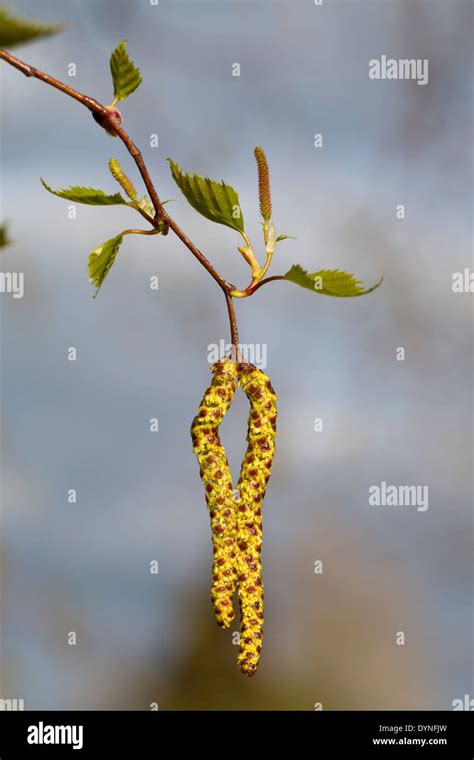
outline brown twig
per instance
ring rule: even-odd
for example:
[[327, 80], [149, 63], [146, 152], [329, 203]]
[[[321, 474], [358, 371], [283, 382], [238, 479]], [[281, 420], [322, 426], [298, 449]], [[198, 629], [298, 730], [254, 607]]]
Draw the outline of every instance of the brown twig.
[[160, 233], [161, 232], [157, 229], [146, 230], [138, 229], [128, 229], [123, 231], [121, 234], [124, 235], [134, 234], [151, 235], [155, 235]]
[[283, 280], [286, 278], [282, 275], [274, 275], [261, 280], [253, 286], [251, 286], [246, 290], [248, 297], [254, 293], [262, 286], [270, 282], [279, 280]]
[[236, 362], [241, 361], [239, 346], [239, 337], [238, 328], [235, 310], [234, 303], [232, 296], [226, 291], [225, 295], [228, 312], [230, 326], [231, 336], [231, 340], [234, 350], [234, 358]]
[[211, 263], [197, 248], [186, 235], [172, 218], [165, 212], [162, 219], [185, 245], [195, 256], [200, 262], [202, 265], [215, 280], [226, 294], [230, 292], [234, 287], [224, 279], [217, 271]]
[[232, 342], [238, 354], [238, 333], [235, 312], [230, 293], [235, 287], [225, 280], [206, 257], [185, 234], [165, 210], [152, 181], [140, 150], [114, 117], [113, 111], [89, 96], [79, 92], [57, 79], [34, 67], [22, 61], [1, 48], [0, 57], [28, 77], [33, 77], [46, 83], [81, 103], [97, 118], [98, 123], [121, 139], [136, 165], [139, 171], [149, 195], [155, 211], [155, 223], [165, 222], [219, 285], [225, 295], [229, 316]]

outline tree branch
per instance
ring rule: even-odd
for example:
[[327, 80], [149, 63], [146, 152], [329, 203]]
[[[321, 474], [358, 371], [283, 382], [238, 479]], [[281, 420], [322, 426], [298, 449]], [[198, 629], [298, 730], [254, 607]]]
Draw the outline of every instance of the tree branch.
[[232, 342], [238, 352], [238, 336], [236, 319], [230, 292], [234, 286], [225, 280], [206, 257], [185, 234], [165, 210], [158, 195], [145, 163], [141, 152], [124, 129], [118, 124], [118, 119], [114, 117], [114, 110], [105, 106], [93, 98], [79, 92], [57, 79], [22, 61], [1, 48], [0, 57], [28, 77], [34, 77], [55, 88], [79, 102], [89, 110], [100, 125], [119, 137], [136, 164], [149, 195], [155, 211], [155, 222], [165, 222], [213, 278], [224, 292], [228, 309]]
[[249, 296], [256, 292], [260, 287], [270, 282], [279, 280], [283, 280], [286, 278], [282, 275], [274, 275], [261, 280], [252, 287], [251, 287], [246, 291]]
[[226, 291], [225, 295], [228, 312], [230, 326], [231, 336], [231, 340], [234, 350], [234, 360], [239, 363], [241, 360], [239, 348], [239, 337], [238, 328], [234, 304], [232, 296]]

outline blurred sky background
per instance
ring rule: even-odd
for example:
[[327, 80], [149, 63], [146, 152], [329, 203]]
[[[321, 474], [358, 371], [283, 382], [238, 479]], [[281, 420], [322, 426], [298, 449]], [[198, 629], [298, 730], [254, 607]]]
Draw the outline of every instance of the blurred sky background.
[[[243, 287], [249, 279], [235, 232], [201, 218], [178, 193], [165, 160], [169, 155], [187, 170], [224, 179], [238, 189], [247, 229], [261, 257], [253, 147], [264, 145], [271, 168], [274, 221], [278, 232], [297, 236], [278, 247], [271, 273], [283, 273], [295, 262], [311, 270], [342, 267], [371, 284], [384, 275], [383, 287], [363, 299], [330, 299], [287, 283], [275, 283], [236, 305], [242, 341], [267, 344], [269, 373], [280, 399], [277, 456], [264, 507], [265, 644], [258, 674], [248, 681], [239, 673], [230, 633], [216, 629], [209, 599], [211, 552], [209, 521], [189, 435], [190, 424], [210, 377], [206, 346], [229, 337], [225, 305], [219, 288], [175, 237], [127, 239], [96, 301], [86, 275], [88, 251], [124, 228], [141, 224], [129, 209], [77, 206], [77, 219], [67, 219], [68, 203], [43, 191], [40, 175], [55, 188], [79, 183], [116, 191], [106, 163], [115, 155], [142, 191], [137, 173], [122, 144], [98, 129], [86, 109], [49, 87], [1, 63], [1, 218], [8, 218], [15, 245], [2, 251], [2, 271], [25, 272], [25, 298], [1, 294], [2, 509], [0, 555], [2, 604], [0, 697], [24, 698], [26, 709], [148, 709], [151, 701], [165, 709], [311, 709], [319, 701], [325, 709], [451, 709], [452, 700], [474, 694], [472, 679], [472, 295], [452, 293], [451, 274], [472, 266], [472, 4], [456, 1], [306, 2], [146, 1], [31, 0], [13, 3], [15, 12], [45, 23], [65, 21], [68, 29], [57, 36], [15, 48], [14, 54], [105, 103], [112, 99], [108, 55], [124, 36], [144, 84], [123, 104], [124, 126], [142, 150], [162, 198], [176, 198], [170, 213], [228, 279]], [[368, 60], [384, 54], [396, 58], [429, 58], [429, 82], [368, 80]], [[381, 483], [429, 486], [429, 509], [369, 506], [368, 488]], [[234, 473], [245, 450], [247, 404], [238, 396], [222, 427]], [[395, 219], [396, 204], [406, 205], [406, 220]], [[149, 433], [149, 418], [159, 417], [159, 433]], [[148, 289], [151, 275], [159, 275], [159, 292]], [[78, 361], [67, 362], [68, 346], [77, 348]], [[314, 133], [323, 133], [323, 149], [313, 147]], [[77, 646], [68, 646], [67, 631], [77, 631]], [[159, 148], [149, 147], [150, 133], [159, 133]], [[67, 503], [70, 488], [78, 489], [77, 504]], [[159, 575], [150, 575], [149, 562], [159, 560]], [[323, 560], [324, 574], [314, 575], [314, 561]], [[398, 346], [405, 347], [406, 361], [395, 361]], [[314, 418], [323, 418], [323, 432], [314, 432]], [[231, 76], [234, 62], [241, 63], [241, 78]], [[396, 645], [397, 630], [405, 632], [405, 646]], [[67, 78], [71, 61], [77, 65], [77, 77]]]

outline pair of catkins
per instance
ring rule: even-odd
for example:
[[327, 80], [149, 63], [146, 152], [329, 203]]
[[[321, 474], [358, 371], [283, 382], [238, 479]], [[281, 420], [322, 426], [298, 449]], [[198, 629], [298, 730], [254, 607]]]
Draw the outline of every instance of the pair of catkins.
[[[263, 643], [263, 587], [261, 557], [262, 545], [262, 507], [274, 457], [277, 413], [275, 392], [267, 375], [252, 365], [223, 359], [212, 365], [213, 381], [206, 390], [191, 428], [193, 448], [198, 460], [211, 520], [213, 559], [211, 597], [217, 622], [223, 628], [229, 628], [235, 616], [233, 605], [234, 592], [237, 588], [241, 619], [238, 664], [243, 674], [251, 676], [256, 672]], [[220, 441], [218, 428], [232, 402], [238, 383], [250, 401], [247, 441], [248, 445], [241, 467], [240, 476], [235, 491], [225, 449]]]

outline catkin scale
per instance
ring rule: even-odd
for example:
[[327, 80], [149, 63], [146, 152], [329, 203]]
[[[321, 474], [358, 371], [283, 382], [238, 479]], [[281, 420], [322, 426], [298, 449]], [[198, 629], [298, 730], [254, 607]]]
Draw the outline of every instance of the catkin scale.
[[193, 448], [198, 460], [211, 520], [211, 525], [214, 556], [213, 560], [211, 597], [217, 622], [223, 628], [229, 627], [235, 615], [233, 608], [233, 598], [236, 579], [236, 517], [231, 474], [225, 450], [219, 439], [218, 428], [233, 399], [236, 387], [237, 369], [235, 362], [222, 360], [212, 366], [213, 378], [211, 385], [205, 392], [196, 416], [191, 425]]
[[262, 507], [274, 457], [277, 413], [276, 408], [276, 396], [268, 376], [263, 372], [249, 365], [238, 365], [238, 382], [249, 399], [250, 405], [247, 440], [248, 446], [242, 464], [237, 488], [240, 494], [240, 499], [237, 503], [237, 584], [241, 618], [240, 643], [238, 658], [238, 665], [245, 675], [252, 676], [257, 670], [263, 639], [263, 604], [264, 600], [261, 559], [263, 533], [262, 520]]

